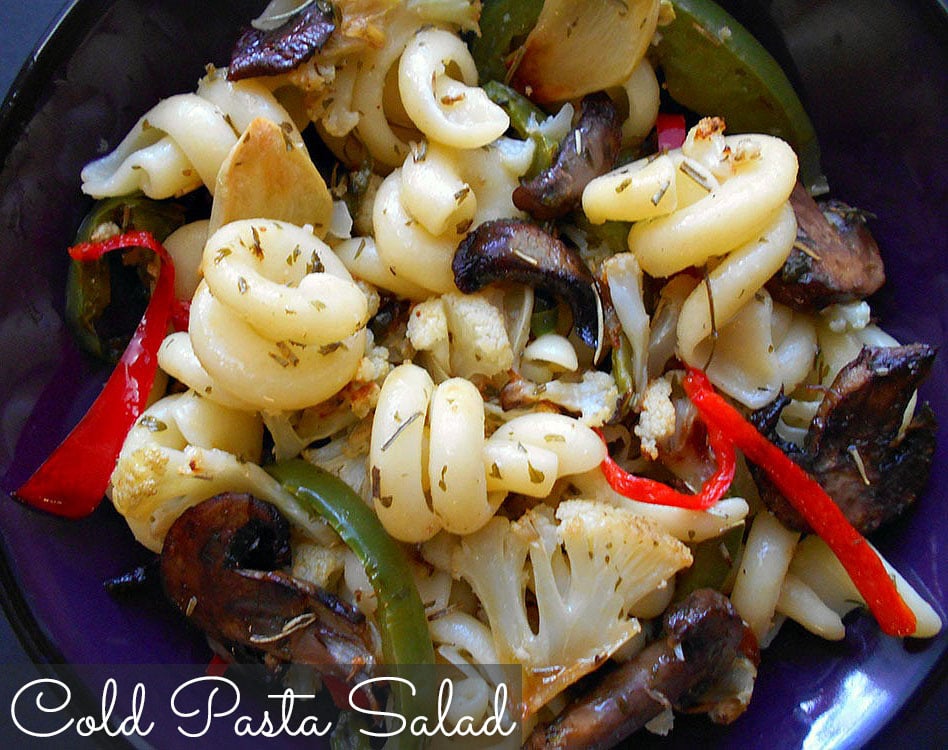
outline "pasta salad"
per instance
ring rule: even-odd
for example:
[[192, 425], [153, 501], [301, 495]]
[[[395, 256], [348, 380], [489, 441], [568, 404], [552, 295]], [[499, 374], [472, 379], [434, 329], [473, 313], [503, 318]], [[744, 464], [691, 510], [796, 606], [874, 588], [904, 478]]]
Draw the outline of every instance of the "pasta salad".
[[[464, 677], [465, 689], [446, 719], [451, 726], [491, 712], [502, 663], [519, 668], [522, 691], [511, 711], [529, 748], [610, 746], [641, 729], [667, 733], [675, 711], [703, 712], [719, 724], [737, 720], [751, 700], [759, 656], [787, 618], [829, 641], [844, 638], [846, 613], [865, 607], [889, 636], [927, 638], [941, 631], [940, 617], [865, 538], [906, 511], [923, 489], [934, 450], [934, 416], [915, 396], [935, 357], [932, 346], [899, 343], [875, 324], [867, 299], [885, 282], [882, 259], [859, 209], [827, 199], [811, 125], [778, 67], [740, 26], [709, 1], [451, 2], [444, 0], [273, 0], [239, 37], [228, 65], [209, 64], [193, 90], [157, 102], [113, 149], [81, 171], [82, 192], [98, 201], [72, 249], [68, 309], [79, 342], [119, 364], [99, 400], [72, 435], [16, 494], [26, 502], [73, 517], [90, 512], [105, 494], [141, 543], [156, 554], [155, 572], [167, 597], [227, 661], [258, 660], [277, 673], [295, 663], [315, 666], [327, 686], [349, 685], [410, 664], [442, 664]], [[756, 100], [727, 90], [705, 100], [696, 27], [728, 64], [760, 76]], [[115, 332], [115, 310], [136, 305], [142, 322]], [[88, 451], [90, 475], [78, 482], [62, 470]], [[414, 699], [396, 688], [390, 698], [407, 710]], [[359, 688], [376, 708], [390, 697]], [[113, 291], [105, 304], [92, 290], [103, 283]]]

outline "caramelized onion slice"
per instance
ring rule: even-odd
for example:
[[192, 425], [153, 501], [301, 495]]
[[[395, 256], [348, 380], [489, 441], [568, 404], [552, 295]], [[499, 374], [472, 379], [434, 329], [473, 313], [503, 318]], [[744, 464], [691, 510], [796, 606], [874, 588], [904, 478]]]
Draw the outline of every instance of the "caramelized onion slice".
[[537, 102], [563, 101], [618, 85], [625, 81], [642, 58], [655, 31], [660, 4], [659, 0], [588, 0], [580, 4], [570, 0], [546, 0], [536, 25], [527, 38], [520, 53], [515, 55], [513, 64], [516, 68], [512, 79], [515, 86]]

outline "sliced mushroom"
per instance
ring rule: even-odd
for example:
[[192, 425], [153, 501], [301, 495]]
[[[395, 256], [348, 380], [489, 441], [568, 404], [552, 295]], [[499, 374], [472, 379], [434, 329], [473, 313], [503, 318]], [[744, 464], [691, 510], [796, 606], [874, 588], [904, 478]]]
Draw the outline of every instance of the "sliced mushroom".
[[601, 682], [571, 704], [552, 722], [538, 726], [523, 745], [527, 750], [613, 747], [667, 709], [690, 707], [741, 655], [746, 633], [744, 624], [727, 598], [711, 589], [699, 589], [668, 611], [664, 623], [664, 636], [647, 647], [634, 658], [607, 674]]
[[281, 25], [272, 29], [246, 28], [235, 44], [228, 69], [228, 79], [233, 81], [256, 76], [276, 75], [290, 71], [308, 60], [327, 43], [336, 26], [332, 5], [319, 0], [309, 3], [293, 14]]
[[865, 214], [838, 201], [830, 201], [820, 205], [813, 200], [799, 182], [789, 197], [798, 221], [797, 241], [782, 269], [767, 283], [767, 289], [777, 301], [804, 312], [819, 310], [831, 304], [858, 301], [874, 293], [884, 284], [885, 274], [881, 254], [865, 223]]
[[370, 668], [375, 662], [364, 618], [353, 608], [319, 587], [295, 578], [280, 569], [290, 563], [289, 524], [275, 507], [245, 494], [224, 493], [188, 509], [173, 524], [166, 537], [161, 556], [161, 572], [166, 595], [189, 620], [218, 642], [238, 647], [248, 647], [264, 654], [268, 663], [295, 662], [317, 667], [322, 673], [345, 679]]
[[554, 164], [535, 177], [522, 183], [513, 193], [513, 202], [518, 208], [531, 214], [534, 218], [545, 220], [562, 216], [580, 205], [584, 188], [593, 179], [613, 169], [621, 144], [621, 122], [614, 104], [606, 93], [598, 93], [583, 98], [580, 120], [561, 142]]
[[[842, 369], [827, 392], [809, 428], [802, 448], [782, 443], [772, 431], [788, 399], [782, 398], [751, 416], [755, 424], [819, 482], [861, 533], [868, 534], [899, 516], [912, 504], [927, 482], [935, 449], [935, 418], [928, 404], [922, 405], [906, 428], [902, 429], [906, 409], [917, 388], [927, 375], [935, 356], [934, 348], [923, 343], [897, 347], [864, 347], [857, 358]], [[806, 524], [760, 470], [751, 466], [763, 500], [786, 526], [802, 531], [808, 530]]]
[[544, 290], [566, 302], [572, 311], [574, 326], [580, 339], [595, 352], [598, 362], [603, 342], [603, 307], [596, 281], [577, 251], [536, 225], [513, 219], [499, 219], [483, 223], [463, 239], [455, 254], [452, 266], [456, 285], [463, 293], [472, 293], [496, 281], [510, 281], [522, 283]]

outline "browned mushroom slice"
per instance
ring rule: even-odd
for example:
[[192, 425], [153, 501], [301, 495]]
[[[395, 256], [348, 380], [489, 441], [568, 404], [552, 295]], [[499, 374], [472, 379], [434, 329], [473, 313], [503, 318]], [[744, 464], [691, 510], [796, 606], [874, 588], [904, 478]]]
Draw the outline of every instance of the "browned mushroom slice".
[[579, 206], [584, 188], [592, 179], [610, 171], [614, 165], [621, 143], [621, 124], [615, 105], [604, 92], [584, 97], [580, 117], [575, 127], [569, 132], [560, 145], [555, 161], [550, 167], [535, 177], [522, 183], [513, 193], [513, 202], [520, 209], [529, 213], [535, 218], [543, 220], [559, 217]]
[[740, 655], [745, 639], [745, 626], [728, 599], [716, 591], [701, 588], [670, 609], [665, 618], [663, 637], [648, 646], [634, 658], [607, 674], [600, 683], [567, 707], [553, 722], [537, 727], [523, 746], [529, 750], [614, 747], [669, 707], [687, 708], [732, 665]]
[[513, 219], [500, 219], [482, 223], [462, 240], [455, 254], [452, 265], [456, 285], [463, 293], [472, 293], [496, 281], [509, 281], [523, 283], [546, 291], [568, 303], [573, 315], [573, 324], [580, 339], [599, 356], [603, 341], [603, 307], [596, 281], [577, 251], [536, 225]]
[[865, 223], [865, 214], [838, 201], [831, 201], [819, 206], [798, 182], [790, 197], [798, 223], [797, 241], [782, 269], [768, 282], [767, 289], [777, 301], [804, 312], [819, 310], [831, 304], [856, 301], [872, 295], [884, 284], [885, 276], [881, 254]]
[[332, 6], [327, 2], [315, 0], [291, 15], [282, 25], [268, 30], [251, 27], [244, 30], [235, 45], [228, 69], [228, 79], [233, 81], [256, 76], [276, 75], [290, 71], [311, 58], [331, 37], [336, 25]]
[[[934, 348], [922, 343], [892, 348], [863, 348], [859, 356], [841, 371], [826, 394], [808, 430], [803, 448], [781, 445], [791, 458], [812, 474], [843, 511], [850, 522], [863, 534], [868, 534], [899, 516], [912, 504], [927, 482], [935, 447], [935, 419], [927, 404], [922, 405], [906, 428], [902, 429], [904, 414], [910, 400], [930, 369], [935, 356]], [[763, 500], [787, 526], [804, 531], [807, 525], [760, 471], [752, 467]], [[785, 398], [756, 413], [752, 418], [759, 428], [780, 445], [772, 431], [785, 403]]]
[[256, 649], [273, 662], [293, 662], [311, 665], [323, 672], [346, 680], [355, 672], [370, 668], [375, 663], [364, 618], [348, 605], [317, 586], [295, 578], [279, 569], [290, 563], [289, 524], [274, 506], [244, 494], [224, 493], [188, 509], [173, 524], [166, 537], [161, 556], [161, 574], [166, 595], [191, 622], [218, 642]]

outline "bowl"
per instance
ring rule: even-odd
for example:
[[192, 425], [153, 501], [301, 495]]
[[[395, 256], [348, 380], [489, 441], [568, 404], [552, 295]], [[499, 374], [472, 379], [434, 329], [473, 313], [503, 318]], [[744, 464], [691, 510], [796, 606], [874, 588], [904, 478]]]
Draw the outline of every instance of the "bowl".
[[[79, 191], [78, 172], [85, 163], [118, 142], [135, 120], [161, 97], [192, 89], [207, 62], [225, 63], [236, 29], [259, 12], [261, 3], [244, 0], [163, 0], [76, 0], [66, 10], [16, 80], [0, 114], [0, 392], [0, 478], [7, 494], [29, 475], [89, 406], [108, 373], [78, 353], [62, 320], [67, 248], [90, 202]], [[888, 284], [872, 303], [885, 328], [901, 340], [945, 344], [948, 327], [948, 180], [948, 142], [944, 130], [948, 92], [948, 22], [942, 3], [887, 0], [748, 0], [724, 3], [779, 59], [796, 85], [816, 126], [833, 195], [874, 214], [871, 226], [887, 262]], [[946, 704], [945, 659], [948, 635], [917, 643], [882, 637], [869, 617], [851, 617], [843, 643], [825, 643], [789, 625], [765, 655], [749, 713], [727, 728], [684, 717], [669, 738], [641, 737], [642, 746], [670, 747], [791, 748], [862, 747], [873, 738], [880, 748], [895, 738], [922, 747], [927, 731], [941, 732], [938, 709]], [[100, 582], [148, 558], [107, 503], [82, 521], [66, 521], [33, 511], [5, 497], [0, 498], [0, 585], [4, 609], [31, 660], [40, 665], [99, 665], [99, 672], [143, 665], [207, 663], [205, 644], [157, 603], [122, 604], [107, 596]], [[887, 557], [933, 604], [944, 620], [948, 601], [948, 519], [940, 508], [948, 499], [948, 432], [941, 430], [930, 487], [911, 513], [874, 539]], [[943, 421], [948, 413], [948, 366], [942, 353], [922, 393]]]

